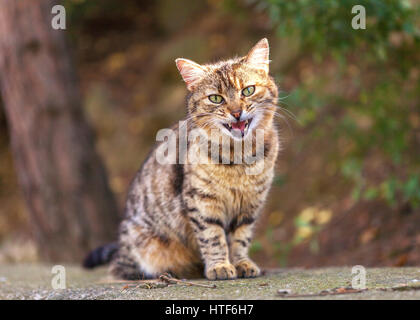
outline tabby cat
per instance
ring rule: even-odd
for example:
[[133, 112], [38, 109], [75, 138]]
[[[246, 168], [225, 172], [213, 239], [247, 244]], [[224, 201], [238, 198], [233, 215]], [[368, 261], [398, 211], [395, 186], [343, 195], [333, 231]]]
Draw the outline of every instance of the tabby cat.
[[[210, 135], [211, 130], [219, 131], [224, 140], [210, 138], [206, 147], [210, 149], [216, 146], [222, 148], [229, 142], [228, 152], [221, 155], [218, 162], [212, 157], [208, 163], [190, 163], [187, 158], [180, 162], [181, 155], [177, 156], [177, 163], [161, 164], [157, 158], [157, 151], [161, 142], [156, 144], [134, 179], [129, 190], [124, 219], [120, 225], [119, 243], [94, 250], [85, 261], [85, 267], [91, 267], [112, 260], [110, 270], [115, 277], [125, 279], [146, 279], [155, 278], [166, 272], [180, 278], [192, 278], [204, 275], [211, 280], [255, 277], [260, 275], [260, 269], [248, 256], [248, 249], [252, 239], [253, 228], [265, 201], [273, 179], [275, 163], [279, 148], [277, 133], [273, 123], [279, 91], [273, 79], [269, 74], [269, 47], [267, 39], [262, 39], [243, 57], [202, 65], [186, 59], [176, 59], [176, 64], [189, 92], [187, 98], [187, 119], [185, 123], [188, 129], [200, 128]], [[265, 130], [262, 144], [253, 143], [251, 148], [242, 148], [242, 157], [255, 156], [253, 163], [235, 163], [233, 147], [234, 143], [256, 142], [257, 129]], [[259, 168], [256, 174], [247, 174], [248, 168]], [[195, 142], [188, 141], [187, 150], [194, 146]], [[172, 129], [179, 133], [180, 126], [176, 125]]]

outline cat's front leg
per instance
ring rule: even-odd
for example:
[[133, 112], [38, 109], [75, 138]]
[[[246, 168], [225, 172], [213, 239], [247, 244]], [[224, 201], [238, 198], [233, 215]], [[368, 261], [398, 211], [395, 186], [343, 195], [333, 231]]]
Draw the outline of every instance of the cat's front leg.
[[238, 219], [236, 223], [232, 227], [230, 235], [230, 248], [231, 258], [234, 265], [237, 271], [238, 277], [248, 278], [255, 277], [259, 276], [261, 272], [259, 268], [248, 256], [248, 252], [249, 246], [251, 242], [252, 236], [252, 231], [254, 222], [254, 218], [244, 217], [242, 219]]
[[213, 216], [211, 217], [202, 214], [197, 209], [193, 209], [197, 211], [190, 212], [189, 217], [201, 254], [205, 264], [205, 275], [208, 280], [218, 280], [235, 279], [237, 275], [235, 266], [230, 263], [229, 258], [229, 250], [224, 229], [221, 220]]

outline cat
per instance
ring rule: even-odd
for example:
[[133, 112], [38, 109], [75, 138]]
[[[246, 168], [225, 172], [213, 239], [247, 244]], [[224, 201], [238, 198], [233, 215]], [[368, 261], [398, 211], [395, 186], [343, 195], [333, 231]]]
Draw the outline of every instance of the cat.
[[[210, 137], [206, 147], [210, 149], [215, 146], [221, 150], [229, 143], [227, 152], [221, 154], [216, 162], [213, 156], [208, 163], [193, 163], [179, 154], [179, 134], [182, 124], [171, 127], [177, 134], [177, 158], [175, 163], [161, 164], [158, 160], [157, 154], [162, 142], [156, 144], [132, 182], [128, 194], [125, 211], [125, 217], [120, 226], [118, 243], [96, 249], [86, 258], [84, 266], [91, 267], [111, 260], [110, 272], [114, 277], [122, 279], [153, 279], [166, 272], [180, 278], [193, 278], [205, 276], [208, 280], [217, 280], [256, 277], [261, 274], [260, 268], [247, 256], [252, 237], [253, 229], [264, 204], [274, 176], [274, 168], [280, 145], [276, 128], [273, 123], [278, 97], [278, 88], [269, 73], [269, 43], [264, 37], [245, 56], [211, 64], [200, 65], [188, 59], [176, 59], [176, 65], [187, 87], [187, 118], [184, 124], [189, 129], [201, 129], [210, 136], [210, 130], [216, 130], [224, 139]], [[249, 141], [253, 142], [251, 148], [243, 148], [240, 152], [244, 158], [254, 156], [255, 161], [251, 163], [235, 163], [233, 144], [243, 145]], [[255, 143], [257, 129], [262, 129], [264, 133], [262, 144]], [[258, 168], [257, 174], [248, 174], [246, 170]], [[198, 142], [187, 143], [187, 152]]]

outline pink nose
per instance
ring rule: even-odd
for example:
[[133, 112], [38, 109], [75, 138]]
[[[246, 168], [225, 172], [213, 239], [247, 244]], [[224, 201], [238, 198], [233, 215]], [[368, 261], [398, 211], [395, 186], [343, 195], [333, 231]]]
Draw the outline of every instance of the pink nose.
[[242, 110], [236, 110], [238, 111], [231, 112], [232, 116], [236, 118], [238, 120], [239, 120], [242, 112]]

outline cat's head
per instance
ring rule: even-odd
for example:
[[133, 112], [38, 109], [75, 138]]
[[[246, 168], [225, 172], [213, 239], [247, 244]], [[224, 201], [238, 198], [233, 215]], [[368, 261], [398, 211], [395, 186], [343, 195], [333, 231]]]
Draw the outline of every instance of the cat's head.
[[277, 88], [273, 79], [269, 74], [269, 45], [267, 39], [261, 39], [245, 56], [215, 63], [200, 65], [190, 60], [181, 58], [176, 59], [176, 64], [181, 75], [186, 84], [189, 91], [188, 106], [188, 118], [201, 128], [209, 132], [214, 129], [218, 129], [225, 134], [236, 139], [241, 139], [247, 136], [249, 132], [257, 128], [265, 129], [272, 125], [273, 117], [275, 112], [278, 94]]

